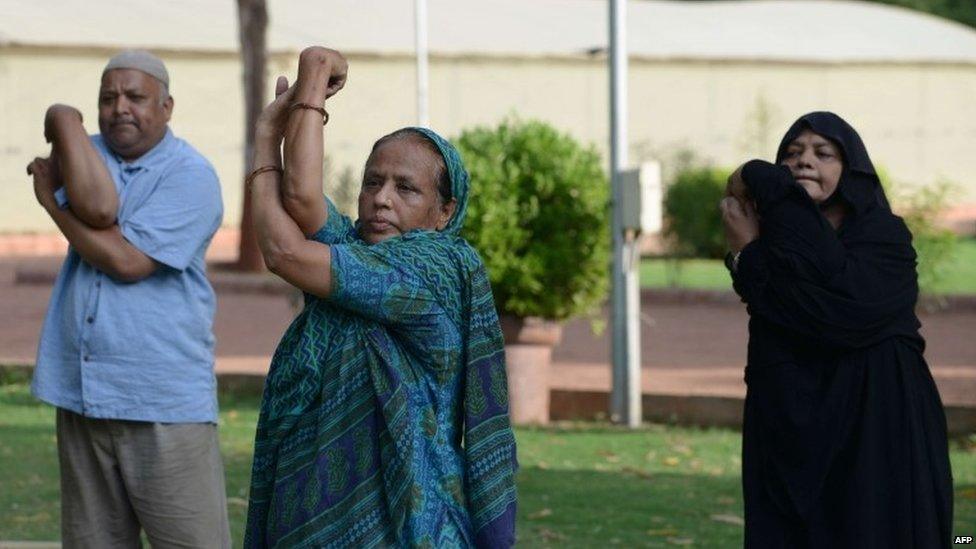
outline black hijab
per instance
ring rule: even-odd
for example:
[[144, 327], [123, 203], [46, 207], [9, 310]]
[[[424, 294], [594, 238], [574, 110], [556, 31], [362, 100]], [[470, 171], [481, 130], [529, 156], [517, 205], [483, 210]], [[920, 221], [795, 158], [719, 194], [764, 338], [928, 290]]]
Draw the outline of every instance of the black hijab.
[[873, 164], [861, 138], [855, 129], [837, 114], [825, 111], [816, 111], [802, 116], [792, 124], [784, 136], [778, 148], [775, 163], [780, 164], [786, 154], [788, 147], [803, 131], [808, 129], [832, 142], [843, 152], [844, 169], [836, 191], [826, 200], [824, 205], [841, 199], [848, 203], [856, 214], [860, 215], [879, 207], [890, 212], [890, 207]]
[[[818, 344], [828, 341], [845, 348], [863, 348], [897, 335], [919, 340], [914, 309], [918, 291], [911, 234], [902, 220], [891, 212], [876, 172], [861, 139], [853, 128], [837, 115], [829, 112], [815, 112], [800, 117], [785, 134], [777, 152], [777, 162], [783, 158], [787, 147], [803, 130], [808, 129], [834, 142], [844, 154], [844, 167], [834, 197], [851, 206], [838, 230], [832, 227], [806, 192], [795, 180], [786, 166], [756, 160], [745, 164], [742, 174], [760, 213], [760, 237], [755, 244], [761, 251], [763, 272], [749, 275], [750, 261], [739, 262], [746, 272], [736, 276], [736, 289], [749, 305], [750, 314], [765, 318], [806, 340]], [[763, 283], [750, 291], [749, 286], [758, 280]]]
[[[871, 368], [858, 368], [856, 364], [877, 364], [882, 370], [891, 367], [890, 349], [878, 345], [894, 340], [921, 352], [925, 349], [914, 310], [918, 292], [911, 235], [903, 221], [892, 213], [874, 167], [857, 132], [839, 116], [828, 112], [815, 112], [800, 117], [785, 134], [777, 152], [776, 165], [757, 160], [747, 163], [741, 172], [760, 213], [760, 237], [743, 249], [733, 280], [738, 293], [748, 305], [750, 320], [749, 364], [745, 374], [758, 415], [743, 429], [757, 431], [765, 441], [764, 467], [774, 467], [781, 484], [777, 487], [748, 485], [746, 491], [770, 491], [782, 503], [790, 500], [801, 517], [814, 507], [830, 467], [841, 450], [861, 402], [860, 380]], [[845, 201], [851, 208], [836, 231], [786, 167], [780, 164], [790, 143], [806, 128], [832, 141], [844, 154], [844, 169], [832, 199]]]
[[[864, 525], [885, 524], [903, 542], [926, 547], [943, 547], [951, 530], [952, 492], [950, 470], [945, 448], [945, 420], [935, 387], [921, 354], [925, 347], [914, 310], [918, 292], [911, 235], [903, 221], [891, 212], [874, 167], [857, 132], [836, 114], [816, 112], [802, 116], [788, 129], [777, 152], [775, 165], [756, 159], [743, 165], [741, 174], [759, 213], [759, 237], [741, 250], [737, 268], [732, 271], [734, 287], [747, 304], [750, 317], [742, 457], [746, 547], [851, 547], [865, 545]], [[835, 230], [820, 208], [781, 162], [790, 143], [807, 128], [841, 148], [845, 162], [836, 191], [827, 200], [848, 205], [842, 225]], [[866, 490], [882, 496], [862, 499]]]

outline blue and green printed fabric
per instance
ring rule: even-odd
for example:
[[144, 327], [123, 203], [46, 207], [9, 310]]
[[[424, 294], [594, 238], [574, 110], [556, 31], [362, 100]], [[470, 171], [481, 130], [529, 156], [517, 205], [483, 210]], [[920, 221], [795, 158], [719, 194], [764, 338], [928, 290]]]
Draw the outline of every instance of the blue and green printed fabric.
[[306, 295], [305, 307], [286, 332], [275, 353], [268, 376], [256, 436], [245, 547], [509, 547], [514, 543], [516, 446], [509, 423], [503, 342], [485, 268], [476, 252], [458, 235], [467, 197], [467, 176], [453, 147], [428, 130], [417, 129], [441, 148], [450, 171], [459, 208], [445, 231], [415, 231], [371, 246], [360, 240], [353, 223], [329, 202], [329, 222], [312, 238], [330, 246], [334, 288], [328, 300]]

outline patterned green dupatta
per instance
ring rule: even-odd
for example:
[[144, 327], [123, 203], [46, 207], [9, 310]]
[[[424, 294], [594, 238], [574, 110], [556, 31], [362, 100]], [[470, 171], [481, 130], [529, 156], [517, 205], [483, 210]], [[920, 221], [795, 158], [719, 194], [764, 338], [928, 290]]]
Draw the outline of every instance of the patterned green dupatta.
[[[517, 468], [515, 442], [509, 422], [503, 339], [486, 271], [472, 248], [465, 242], [462, 247], [470, 251], [470, 260], [477, 263], [479, 268], [473, 270], [461, 302], [466, 309], [461, 316], [466, 325], [462, 327], [466, 373], [463, 395], [464, 402], [465, 493], [478, 547], [508, 547], [514, 544], [516, 497], [514, 476]], [[455, 147], [430, 129], [412, 128], [435, 144], [444, 158], [452, 184], [452, 192], [457, 203], [454, 215], [442, 232], [457, 236], [463, 225], [468, 202], [469, 176]]]
[[468, 177], [455, 148], [429, 129], [409, 128], [432, 142], [443, 156], [457, 203], [453, 217], [443, 231], [411, 231], [398, 238], [371, 245], [362, 242], [349, 219], [330, 206], [330, 221], [313, 238], [331, 246], [334, 281], [333, 295], [323, 300], [310, 295], [305, 309], [284, 335], [269, 372], [256, 438], [245, 546], [452, 546], [509, 547], [514, 544], [516, 496], [514, 475], [517, 468], [514, 437], [509, 424], [503, 341], [486, 271], [476, 251], [459, 236], [467, 207]]

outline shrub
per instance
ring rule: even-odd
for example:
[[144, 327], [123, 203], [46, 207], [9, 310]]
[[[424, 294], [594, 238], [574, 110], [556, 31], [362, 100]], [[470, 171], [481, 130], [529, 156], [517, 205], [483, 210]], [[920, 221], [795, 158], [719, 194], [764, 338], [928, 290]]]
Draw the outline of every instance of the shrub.
[[663, 206], [665, 219], [664, 235], [667, 240], [672, 254], [681, 257], [722, 258], [727, 250], [724, 229], [718, 205], [725, 193], [726, 180], [732, 171], [718, 168], [691, 166], [677, 173], [675, 179], [666, 189]]
[[339, 211], [355, 219], [358, 214], [358, 197], [361, 186], [361, 178], [357, 176], [353, 168], [348, 165], [337, 171], [331, 157], [325, 156], [323, 162], [323, 170], [326, 193], [336, 206]]
[[913, 235], [913, 244], [918, 256], [917, 272], [920, 289], [924, 293], [931, 293], [944, 276], [944, 266], [952, 260], [957, 242], [957, 236], [950, 230], [938, 224], [938, 220], [948, 204], [948, 199], [955, 187], [950, 183], [941, 181], [933, 185], [919, 188], [913, 191], [898, 193], [895, 198], [894, 208], [903, 218]]
[[522, 317], [536, 316], [555, 320], [562, 320], [589, 312], [605, 300], [609, 279], [609, 185], [598, 153], [543, 122], [508, 119], [493, 128], [481, 127], [465, 130], [455, 141], [471, 174], [472, 188], [464, 236], [479, 252], [486, 264], [499, 312]]
[[894, 212], [902, 217], [913, 236], [912, 244], [917, 253], [917, 269], [920, 292], [929, 295], [944, 277], [945, 265], [952, 261], [958, 238], [951, 230], [939, 225], [938, 220], [949, 204], [950, 197], [958, 190], [958, 185], [950, 181], [940, 180], [932, 185], [912, 188], [908, 188], [893, 180], [885, 166], [876, 165], [876, 171], [883, 188]]

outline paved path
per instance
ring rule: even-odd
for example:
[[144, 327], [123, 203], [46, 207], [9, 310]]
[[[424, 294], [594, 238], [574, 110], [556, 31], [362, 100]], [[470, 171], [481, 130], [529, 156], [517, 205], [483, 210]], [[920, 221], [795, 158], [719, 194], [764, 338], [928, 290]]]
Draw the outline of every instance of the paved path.
[[[643, 302], [642, 337], [643, 390], [647, 394], [743, 396], [742, 370], [745, 362], [746, 316], [742, 305], [734, 302], [714, 303], [668, 303], [650, 299]], [[221, 373], [266, 373], [270, 355], [294, 314], [288, 295], [280, 292], [241, 292], [239, 286], [226, 282], [235, 276], [214, 272], [214, 277], [222, 277], [223, 283], [218, 285], [218, 305], [215, 327], [217, 339], [217, 368]], [[51, 287], [45, 283], [14, 283], [16, 271], [40, 273], [50, 278], [60, 261], [50, 257], [0, 259], [0, 363], [33, 363], [39, 332]], [[976, 407], [976, 310], [960, 309], [922, 315], [923, 333], [928, 341], [927, 357], [946, 404]], [[609, 331], [597, 336], [591, 332], [589, 320], [576, 320], [566, 325], [561, 344], [554, 350], [553, 388], [594, 391], [610, 389]]]

